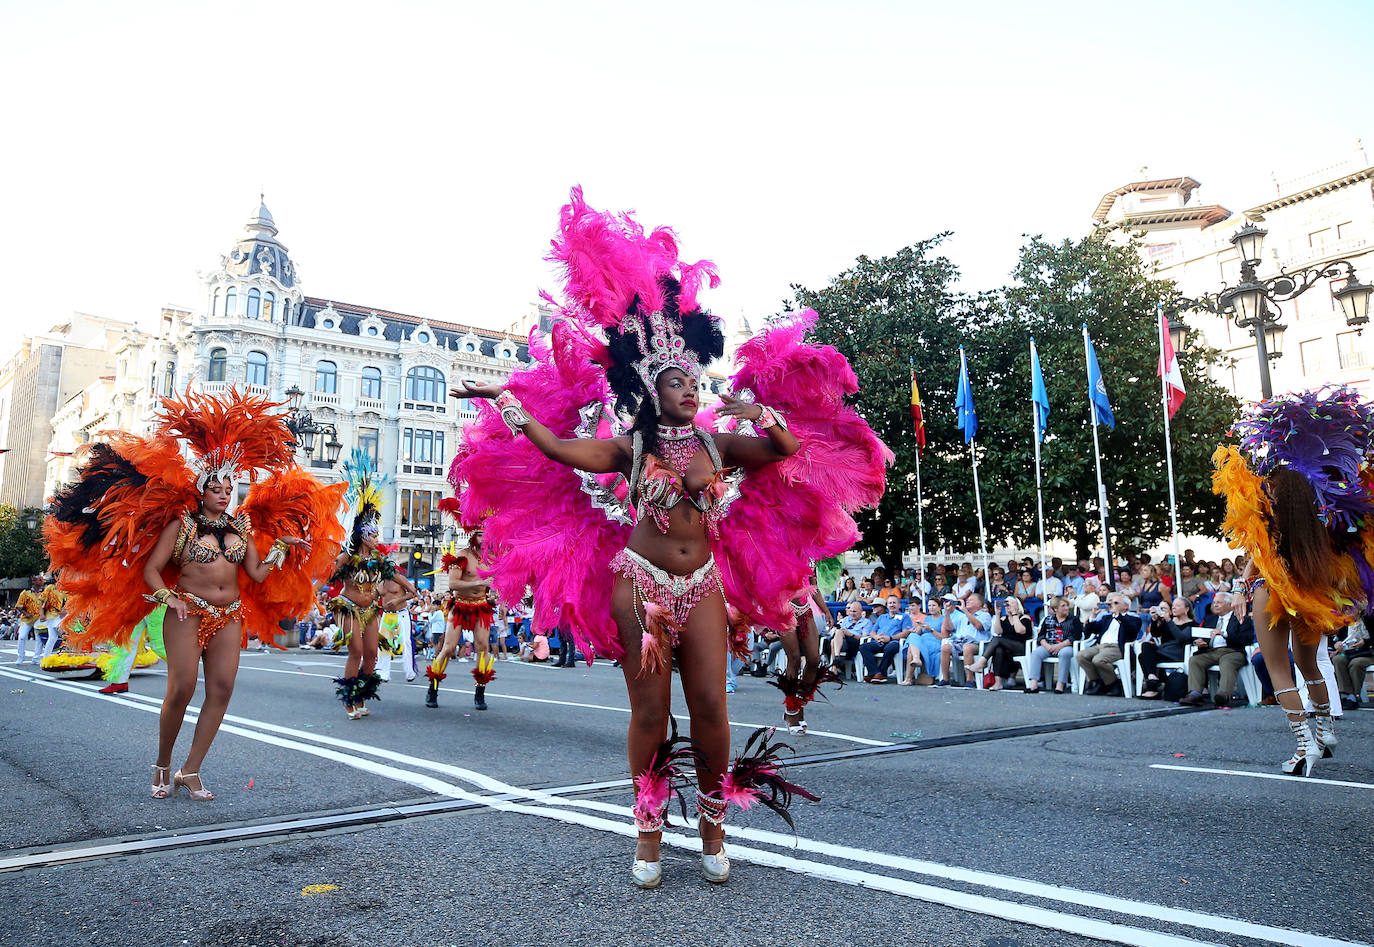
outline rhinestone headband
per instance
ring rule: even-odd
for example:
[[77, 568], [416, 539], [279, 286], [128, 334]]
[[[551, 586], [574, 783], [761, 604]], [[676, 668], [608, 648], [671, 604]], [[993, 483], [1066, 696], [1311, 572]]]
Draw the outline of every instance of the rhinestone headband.
[[668, 369], [676, 368], [693, 378], [699, 378], [702, 373], [702, 367], [695, 354], [688, 350], [680, 333], [680, 321], [675, 326], [664, 313], [660, 311], [650, 314], [642, 319], [635, 319], [630, 323], [631, 329], [635, 334], [642, 357], [633, 365], [651, 397], [656, 409], [660, 406], [655, 382], [659, 375]]

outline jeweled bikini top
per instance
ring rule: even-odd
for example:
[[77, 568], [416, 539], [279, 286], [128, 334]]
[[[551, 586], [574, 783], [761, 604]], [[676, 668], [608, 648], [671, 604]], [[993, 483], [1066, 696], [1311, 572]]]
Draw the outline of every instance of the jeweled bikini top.
[[[693, 427], [681, 436], [665, 436], [663, 431], [672, 429], [660, 429], [660, 450], [662, 458], [643, 453], [642, 432], [634, 432], [631, 474], [629, 484], [629, 498], [641, 517], [647, 512], [661, 532], [668, 532], [668, 511], [685, 499], [701, 513], [713, 536], [717, 535], [717, 524], [725, 509], [724, 499], [729, 489], [719, 451], [709, 433], [698, 428]], [[692, 495], [685, 487], [685, 470], [699, 447], [705, 448], [712, 463], [713, 475], [698, 494]]]
[[349, 557], [335, 572], [331, 578], [331, 582], [343, 581], [365, 587], [374, 585], [392, 578], [396, 570], [395, 564], [391, 559], [374, 552], [371, 556], [366, 558], [356, 554]]
[[247, 550], [247, 538], [252, 531], [246, 514], [231, 518], [225, 515], [214, 521], [198, 514], [188, 512], [181, 515], [181, 526], [172, 559], [180, 563], [193, 562], [205, 564], [212, 563], [221, 557], [235, 564], [243, 563]]

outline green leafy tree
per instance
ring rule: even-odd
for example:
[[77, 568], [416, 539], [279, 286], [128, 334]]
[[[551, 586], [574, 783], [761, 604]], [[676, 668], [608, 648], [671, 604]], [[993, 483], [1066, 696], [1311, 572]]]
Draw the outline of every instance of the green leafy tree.
[[[833, 345], [847, 357], [860, 383], [855, 405], [897, 457], [888, 471], [888, 488], [880, 507], [855, 516], [864, 535], [857, 549], [883, 563], [891, 575], [902, 563], [904, 553], [915, 547], [918, 525], [914, 433], [909, 410], [911, 359], [915, 358], [923, 399], [930, 405], [952, 404], [957, 367], [951, 373], [947, 361], [960, 342], [966, 326], [961, 297], [951, 288], [959, 275], [954, 263], [936, 251], [948, 234], [942, 234], [881, 258], [858, 257], [853, 267], [835, 277], [827, 287], [815, 291], [793, 285], [795, 305], [812, 307], [821, 315], [813, 334], [817, 342]], [[927, 545], [952, 537], [962, 538], [957, 526], [941, 515], [947, 508], [936, 507], [934, 517], [929, 503], [958, 461], [944, 456], [950, 451], [928, 449], [922, 460], [922, 485], [927, 504]], [[928, 410], [926, 417], [929, 445], [953, 445], [953, 413]]]
[[[855, 405], [898, 456], [882, 506], [858, 517], [864, 536], [858, 549], [894, 570], [917, 544], [914, 432], [909, 413], [909, 373], [913, 359], [925, 407], [927, 446], [921, 460], [927, 548], [978, 549], [979, 536], [969, 450], [955, 424], [954, 401], [959, 371], [959, 346], [965, 347], [979, 420], [977, 449], [988, 543], [1033, 546], [1037, 535], [1035, 485], [1031, 434], [1029, 337], [1035, 335], [1052, 407], [1042, 459], [1047, 538], [1072, 539], [1081, 557], [1100, 541], [1081, 325], [1089, 325], [1116, 416], [1116, 430], [1099, 429], [1115, 549], [1122, 552], [1156, 544], [1170, 530], [1159, 389], [1156, 303], [1171, 297], [1171, 285], [1146, 278], [1135, 249], [1111, 245], [1094, 236], [1054, 245], [1033, 237], [1023, 248], [1010, 288], [973, 297], [952, 291], [958, 270], [936, 251], [944, 234], [876, 260], [863, 257], [819, 291], [793, 286], [796, 303], [819, 311], [816, 341], [835, 345], [848, 357], [861, 382]], [[1216, 530], [1222, 508], [1210, 492], [1210, 455], [1233, 419], [1238, 404], [1206, 374], [1222, 357], [1214, 350], [1194, 347], [1180, 355], [1188, 396], [1172, 424], [1180, 529], [1201, 533]]]
[[[47, 558], [41, 531], [43, 512], [35, 508], [27, 508], [21, 511], [9, 504], [2, 504], [0, 508], [0, 576], [9, 578], [34, 576], [47, 568]], [[30, 527], [30, 520], [36, 525]]]

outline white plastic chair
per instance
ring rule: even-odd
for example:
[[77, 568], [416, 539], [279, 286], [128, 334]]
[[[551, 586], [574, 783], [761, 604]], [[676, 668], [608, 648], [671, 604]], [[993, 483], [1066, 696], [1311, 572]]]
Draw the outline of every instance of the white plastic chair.
[[[1156, 666], [1163, 674], [1166, 680], [1168, 672], [1177, 670], [1186, 673], [1188, 663], [1196, 649], [1190, 644], [1185, 646], [1183, 659], [1179, 662], [1161, 662]], [[1134, 679], [1136, 693], [1142, 693], [1145, 688], [1145, 677], [1143, 669], [1139, 663], [1137, 654]], [[1132, 644], [1138, 650], [1139, 643], [1137, 642]]]
[[[1123, 657], [1114, 663], [1114, 668], [1122, 687], [1124, 696], [1128, 698], [1133, 697], [1135, 692], [1132, 675], [1131, 664], [1131, 658], [1135, 642], [1128, 642], [1123, 651]], [[1085, 692], [1087, 679], [1086, 674], [1081, 673], [1081, 667], [1080, 672], [1074, 676], [1074, 692], [1081, 695]], [[1074, 657], [1074, 664], [1078, 665]]]
[[[1054, 670], [1054, 681], [1044, 686], [1051, 687], [1061, 679], [1062, 669], [1067, 661], [1069, 691], [1076, 687], [1077, 669], [1075, 658], [1077, 647], [1076, 642], [1071, 642], [1067, 649], [1060, 650], [1059, 655], [1065, 655], [1062, 659], [1058, 656], [1050, 656], [1045, 658], [1042, 664], [1052, 666]], [[1021, 672], [1027, 686], [1030, 682], [1029, 671], [1030, 653], [1037, 646], [1038, 634], [1027, 646], [1027, 654], [1013, 658], [1021, 666]]]

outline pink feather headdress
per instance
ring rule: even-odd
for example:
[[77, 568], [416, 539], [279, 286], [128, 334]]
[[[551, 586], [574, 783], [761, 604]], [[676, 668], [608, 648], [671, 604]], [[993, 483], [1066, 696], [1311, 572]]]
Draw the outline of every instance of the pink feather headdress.
[[[697, 296], [703, 285], [719, 286], [715, 264], [704, 260], [690, 265], [679, 261], [677, 237], [669, 227], [659, 227], [647, 233], [629, 212], [617, 214], [598, 211], [586, 203], [580, 186], [572, 188], [569, 203], [561, 209], [559, 233], [553, 240], [548, 260], [562, 265], [567, 302], [559, 307], [564, 315], [587, 327], [613, 328], [636, 339], [640, 356], [634, 366], [647, 391], [656, 399], [656, 377], [672, 367], [699, 378], [704, 367], [682, 339], [680, 318], [674, 321], [665, 311], [669, 301], [665, 287], [677, 283], [676, 304], [680, 315], [698, 310]], [[543, 297], [558, 306], [551, 296]]]

